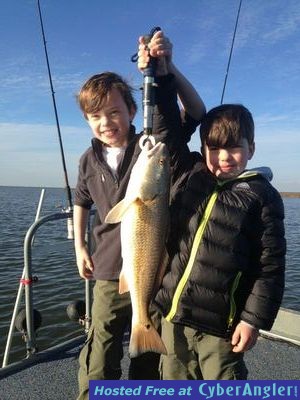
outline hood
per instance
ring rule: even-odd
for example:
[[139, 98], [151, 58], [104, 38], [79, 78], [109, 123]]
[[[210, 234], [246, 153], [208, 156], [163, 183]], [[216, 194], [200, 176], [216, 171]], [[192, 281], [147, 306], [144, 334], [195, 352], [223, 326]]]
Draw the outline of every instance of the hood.
[[264, 177], [266, 180], [270, 181], [273, 179], [273, 175], [272, 171], [269, 167], [263, 166], [261, 167], [253, 168], [245, 171], [241, 174], [240, 174], [238, 178], [242, 178], [256, 175], [260, 175]]

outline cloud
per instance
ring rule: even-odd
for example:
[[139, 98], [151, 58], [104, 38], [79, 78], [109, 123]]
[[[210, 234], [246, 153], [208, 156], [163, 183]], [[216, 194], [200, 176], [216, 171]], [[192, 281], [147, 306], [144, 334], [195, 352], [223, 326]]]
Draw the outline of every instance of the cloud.
[[[247, 47], [255, 47], [256, 49], [271, 45], [289, 39], [299, 31], [300, 21], [300, 5], [298, 1], [291, 1], [284, 3], [280, 0], [269, 2], [262, 2], [257, 0], [250, 2], [243, 2], [240, 13], [234, 46], [235, 51]], [[232, 22], [232, 18], [236, 18], [237, 10], [233, 10], [231, 14], [226, 16], [227, 21]], [[233, 24], [231, 31], [228, 30], [229, 37], [225, 40], [230, 40], [230, 45], [233, 32]], [[217, 32], [222, 28], [220, 21]], [[215, 22], [219, 21], [219, 17], [215, 17]], [[225, 26], [229, 29], [228, 22]], [[223, 21], [225, 19], [223, 14]]]
[[[18, 91], [22, 91], [25, 89], [29, 89], [35, 91], [35, 93], [41, 92], [45, 93], [45, 87], [49, 92], [50, 85], [47, 70], [45, 73], [37, 72], [36, 70], [32, 70], [29, 65], [27, 66], [22, 66], [18, 65], [14, 71], [10, 70], [8, 74], [3, 71], [0, 77], [1, 77], [1, 84], [4, 89]], [[63, 90], [70, 89], [74, 92], [74, 89], [78, 89], [82, 83], [83, 79], [82, 74], [78, 72], [70, 73], [59, 73], [52, 75], [52, 82], [55, 90]]]
[[[56, 129], [56, 125], [36, 124], [22, 124], [0, 123], [1, 150], [0, 155], [0, 169], [5, 172], [1, 174], [0, 181], [0, 185], [42, 186], [46, 187], [51, 186], [64, 186], [62, 163]], [[76, 127], [72, 126], [62, 126], [61, 129], [67, 167], [69, 175], [70, 184], [74, 186], [76, 181], [79, 159], [84, 150], [89, 146], [90, 140], [89, 132], [87, 128]]]
[[[1, 145], [1, 153], [20, 152], [37, 151], [48, 152], [57, 148], [58, 142], [58, 134], [56, 125], [46, 124], [24, 124], [4, 123], [0, 123], [0, 134], [2, 142]], [[80, 149], [81, 145], [85, 146], [88, 141], [87, 135], [88, 129], [74, 126], [61, 126], [60, 129], [63, 142], [68, 142], [69, 150]]]
[[205, 60], [208, 49], [207, 44], [204, 43], [200, 41], [191, 45], [188, 52], [186, 52], [185, 58], [185, 62], [189, 65], [199, 65], [200, 61]]
[[271, 43], [288, 38], [292, 35], [299, 31], [300, 19], [300, 7], [299, 2], [288, 2], [283, 4], [277, 5], [282, 11], [277, 13], [277, 18], [272, 20], [272, 28], [263, 35], [263, 39]]
[[[299, 124], [300, 118], [298, 115], [293, 118], [293, 114], [291, 113], [289, 114], [262, 114], [255, 118], [256, 141], [262, 143], [269, 143], [272, 147], [276, 147], [280, 145], [292, 146], [296, 146], [299, 150], [300, 140]], [[289, 151], [291, 151], [293, 147], [288, 147]]]
[[290, 121], [290, 115], [264, 114], [262, 114], [255, 118], [255, 121], [256, 129], [263, 129], [267, 127], [269, 130], [271, 125], [275, 125], [279, 123], [283, 123], [288, 124]]

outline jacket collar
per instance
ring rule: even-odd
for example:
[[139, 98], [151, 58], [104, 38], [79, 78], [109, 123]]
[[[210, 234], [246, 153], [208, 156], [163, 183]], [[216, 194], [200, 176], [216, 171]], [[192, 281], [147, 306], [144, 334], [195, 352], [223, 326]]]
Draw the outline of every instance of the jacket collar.
[[267, 180], [267, 181], [271, 181], [273, 177], [273, 175], [272, 170], [268, 167], [258, 167], [252, 169], [246, 170], [236, 177], [231, 179], [225, 180], [217, 180], [219, 186], [224, 186], [226, 183], [231, 182], [237, 181], [241, 179], [245, 179], [250, 178], [256, 176], [260, 176]]

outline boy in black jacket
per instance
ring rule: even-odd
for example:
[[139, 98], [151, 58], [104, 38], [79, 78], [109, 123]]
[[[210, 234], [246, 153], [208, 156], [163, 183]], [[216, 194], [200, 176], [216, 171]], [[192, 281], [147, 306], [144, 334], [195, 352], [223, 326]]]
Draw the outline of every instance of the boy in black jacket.
[[281, 197], [269, 182], [268, 170], [246, 170], [247, 163], [254, 155], [254, 124], [251, 113], [244, 106], [236, 104], [227, 104], [211, 109], [202, 121], [200, 131], [204, 164], [198, 153], [190, 153], [187, 146], [183, 146], [180, 167], [180, 178], [175, 191], [171, 208], [172, 222], [168, 249], [171, 259], [168, 272], [155, 299], [155, 304], [163, 314], [162, 335], [168, 354], [162, 356], [162, 380], [201, 379], [209, 380], [232, 379], [247, 379], [247, 371], [243, 359], [243, 353], [255, 346], [259, 329], [270, 330], [280, 306], [283, 294], [286, 245], [284, 235], [284, 211]]

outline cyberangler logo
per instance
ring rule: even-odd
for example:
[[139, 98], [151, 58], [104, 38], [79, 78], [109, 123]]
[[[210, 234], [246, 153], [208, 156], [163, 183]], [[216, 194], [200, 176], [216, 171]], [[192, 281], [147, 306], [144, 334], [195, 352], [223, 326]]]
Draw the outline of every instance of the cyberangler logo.
[[210, 384], [205, 382], [199, 385], [199, 391], [200, 395], [207, 399], [228, 399], [231, 397], [235, 399], [250, 398], [265, 399], [270, 398], [284, 398], [284, 400], [288, 398], [298, 398], [298, 385], [284, 385], [276, 382], [271, 384], [263, 383], [258, 384], [247, 382], [240, 384], [231, 385], [219, 383]]

